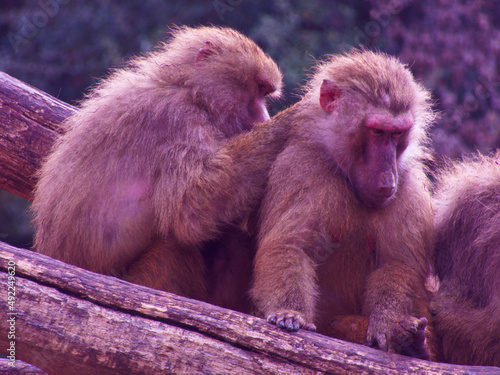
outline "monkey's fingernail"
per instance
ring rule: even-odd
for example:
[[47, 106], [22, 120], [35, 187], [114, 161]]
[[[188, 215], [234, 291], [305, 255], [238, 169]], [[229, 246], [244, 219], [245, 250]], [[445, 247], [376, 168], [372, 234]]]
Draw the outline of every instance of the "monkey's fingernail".
[[285, 322], [282, 320], [280, 320], [278, 324], [279, 327], [281, 328], [285, 328]]
[[293, 330], [297, 331], [298, 330], [300, 329], [300, 324], [298, 322], [294, 321], [293, 324]]
[[276, 316], [274, 315], [272, 315], [268, 317], [268, 322], [272, 324], [276, 324]]

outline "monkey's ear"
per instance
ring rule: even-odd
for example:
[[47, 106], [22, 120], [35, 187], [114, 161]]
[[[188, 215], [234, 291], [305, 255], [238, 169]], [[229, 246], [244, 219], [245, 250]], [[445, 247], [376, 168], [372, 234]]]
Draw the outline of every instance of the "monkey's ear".
[[330, 80], [324, 79], [321, 86], [320, 91], [320, 97], [319, 102], [324, 111], [329, 113], [332, 112], [335, 107], [335, 102], [339, 97], [341, 92], [339, 88]]
[[195, 58], [194, 64], [196, 68], [197, 67], [201, 66], [204, 61], [210, 56], [216, 53], [214, 44], [209, 41], [204, 42], [207, 46], [208, 47], [200, 48]]

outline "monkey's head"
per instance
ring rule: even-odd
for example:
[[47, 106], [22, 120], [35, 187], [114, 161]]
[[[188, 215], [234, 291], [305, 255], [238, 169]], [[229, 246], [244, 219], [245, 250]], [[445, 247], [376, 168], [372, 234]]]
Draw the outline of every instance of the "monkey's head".
[[415, 82], [410, 71], [396, 59], [387, 55], [364, 51], [355, 51], [346, 55], [335, 56], [319, 67], [310, 84], [310, 92], [305, 96], [314, 101], [319, 120], [316, 125], [320, 128], [317, 139], [323, 145], [332, 158], [334, 163], [347, 178], [360, 201], [367, 206], [376, 208], [386, 205], [395, 195], [404, 178], [404, 173], [416, 158], [421, 158], [424, 154], [422, 144], [426, 137], [425, 130], [433, 117], [429, 102], [429, 93]]
[[252, 128], [255, 123], [268, 120], [269, 116], [266, 106], [266, 98], [271, 97], [279, 97], [282, 84], [282, 75], [275, 62], [256, 45], [253, 41], [234, 30], [228, 28], [212, 27], [200, 27], [196, 28], [180, 27], [172, 31], [172, 38], [165, 46], [165, 60], [176, 66], [183, 87], [191, 89], [193, 100], [199, 107], [205, 108], [226, 135], [230, 136]]

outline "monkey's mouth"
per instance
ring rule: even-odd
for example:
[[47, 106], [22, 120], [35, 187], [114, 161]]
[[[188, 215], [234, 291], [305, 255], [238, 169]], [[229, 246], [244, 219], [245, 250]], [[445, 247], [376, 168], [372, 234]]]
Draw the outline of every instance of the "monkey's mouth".
[[387, 205], [389, 202], [395, 196], [396, 189], [389, 189], [387, 190], [374, 192], [370, 194], [363, 194], [357, 193], [358, 197], [363, 204], [368, 207], [374, 209], [381, 208]]
[[383, 184], [382, 186], [373, 179], [369, 179], [365, 178], [359, 179], [354, 174], [353, 178], [348, 178], [350, 185], [361, 203], [365, 206], [369, 208], [375, 209], [383, 207], [394, 197], [397, 189], [396, 184]]
[[370, 202], [366, 203], [365, 203], [368, 207], [373, 208], [381, 208], [387, 205], [392, 198], [393, 195], [390, 196], [385, 198], [372, 199]]

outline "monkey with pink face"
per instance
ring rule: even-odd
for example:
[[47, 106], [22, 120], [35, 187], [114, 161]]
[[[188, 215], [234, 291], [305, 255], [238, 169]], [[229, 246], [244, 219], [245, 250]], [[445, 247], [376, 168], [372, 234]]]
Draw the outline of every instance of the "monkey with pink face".
[[432, 333], [428, 325], [430, 296], [424, 285], [432, 258], [432, 214], [429, 182], [425, 175], [426, 131], [433, 118], [428, 92], [414, 80], [410, 71], [395, 58], [367, 51], [355, 51], [345, 55], [334, 56], [318, 66], [300, 102], [276, 116], [272, 121], [290, 123], [290, 139], [272, 167], [260, 214], [258, 245], [255, 263], [254, 283], [251, 293], [258, 310], [271, 323], [288, 330], [311, 329], [340, 338], [364, 343], [382, 349], [422, 358], [434, 358]]

